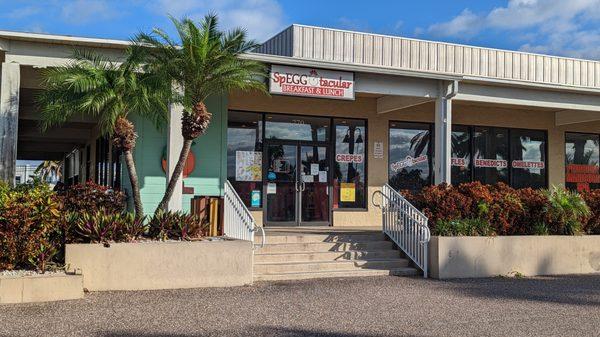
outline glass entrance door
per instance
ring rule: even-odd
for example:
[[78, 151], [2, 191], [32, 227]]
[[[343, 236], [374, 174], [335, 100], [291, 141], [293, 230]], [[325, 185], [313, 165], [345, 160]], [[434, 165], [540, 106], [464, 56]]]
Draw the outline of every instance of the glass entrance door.
[[307, 226], [311, 225], [326, 226], [330, 224], [330, 193], [329, 188], [330, 177], [328, 147], [324, 145], [302, 143], [276, 142], [272, 141], [265, 144], [265, 175], [264, 179], [267, 183], [264, 188], [266, 197], [265, 208], [265, 222], [267, 226]]

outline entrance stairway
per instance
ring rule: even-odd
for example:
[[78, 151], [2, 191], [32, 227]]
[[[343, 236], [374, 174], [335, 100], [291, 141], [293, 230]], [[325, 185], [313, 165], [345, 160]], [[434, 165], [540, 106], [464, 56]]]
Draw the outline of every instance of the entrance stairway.
[[[255, 251], [254, 260], [254, 280], [258, 281], [307, 279], [314, 278], [368, 276], [383, 275], [412, 276], [420, 274], [418, 270], [410, 266], [408, 260], [401, 257], [401, 252], [395, 249], [391, 241], [387, 241], [380, 229], [339, 229], [333, 230], [329, 227], [322, 228], [265, 228], [266, 242], [263, 248], [259, 248]], [[259, 235], [255, 235], [255, 243], [259, 244], [263, 238]]]

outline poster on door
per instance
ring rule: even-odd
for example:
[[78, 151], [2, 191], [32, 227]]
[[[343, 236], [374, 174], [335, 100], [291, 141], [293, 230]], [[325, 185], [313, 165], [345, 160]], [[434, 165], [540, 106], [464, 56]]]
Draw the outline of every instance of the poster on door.
[[236, 181], [262, 181], [262, 152], [254, 151], [236, 151]]
[[356, 191], [355, 184], [353, 183], [346, 183], [342, 182], [340, 185], [340, 201], [343, 202], [355, 202]]

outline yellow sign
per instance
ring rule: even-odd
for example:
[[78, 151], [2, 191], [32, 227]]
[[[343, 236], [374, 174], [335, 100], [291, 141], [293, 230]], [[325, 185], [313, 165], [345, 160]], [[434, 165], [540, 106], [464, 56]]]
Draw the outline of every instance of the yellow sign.
[[355, 184], [353, 183], [341, 183], [340, 200], [340, 202], [355, 202], [355, 191], [356, 193]]

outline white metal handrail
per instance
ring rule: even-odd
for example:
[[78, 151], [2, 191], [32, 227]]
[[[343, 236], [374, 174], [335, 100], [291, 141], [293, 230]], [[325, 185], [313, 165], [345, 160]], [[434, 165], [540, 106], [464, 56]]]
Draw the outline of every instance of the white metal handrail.
[[[372, 202], [374, 206], [381, 208], [382, 212], [382, 219], [383, 231], [423, 272], [424, 277], [427, 278], [428, 274], [428, 245], [431, 236], [428, 224], [428, 218], [419, 210], [409, 202], [399, 193], [386, 183], [380, 191], [373, 192]], [[374, 196], [378, 194], [382, 196], [381, 204], [376, 204]]]
[[227, 180], [224, 187], [224, 234], [229, 237], [237, 239], [250, 241], [254, 244], [254, 235], [257, 230], [261, 231], [262, 238], [260, 247], [262, 248], [265, 243], [265, 235], [263, 227], [257, 225], [252, 215], [235, 190], [229, 181]]

